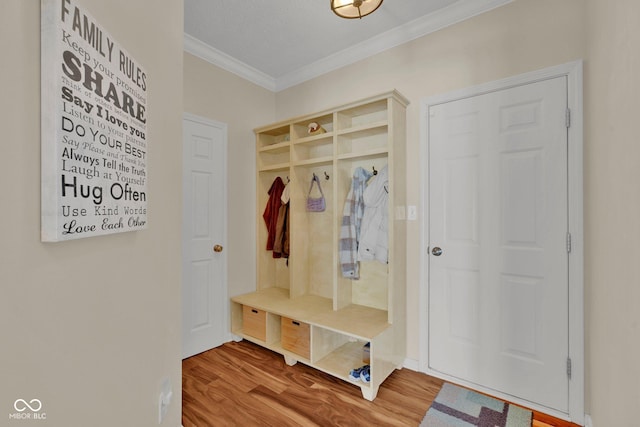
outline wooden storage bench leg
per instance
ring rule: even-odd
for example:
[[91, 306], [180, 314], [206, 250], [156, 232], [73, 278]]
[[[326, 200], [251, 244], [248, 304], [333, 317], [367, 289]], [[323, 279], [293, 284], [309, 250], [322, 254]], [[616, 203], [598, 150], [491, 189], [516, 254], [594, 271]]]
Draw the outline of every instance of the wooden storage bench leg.
[[292, 366], [296, 364], [297, 363], [297, 359], [294, 358], [285, 354], [284, 357], [285, 362], [288, 366]]
[[379, 389], [379, 386], [373, 386], [371, 385], [367, 387], [361, 387], [362, 394], [365, 399], [369, 401], [373, 401], [376, 397]]

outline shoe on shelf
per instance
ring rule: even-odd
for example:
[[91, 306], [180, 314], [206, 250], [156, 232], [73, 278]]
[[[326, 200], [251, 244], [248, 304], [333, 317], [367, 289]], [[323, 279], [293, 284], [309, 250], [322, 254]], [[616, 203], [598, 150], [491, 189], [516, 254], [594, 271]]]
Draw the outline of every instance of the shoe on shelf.
[[350, 370], [349, 374], [349, 378], [353, 381], [360, 381], [362, 372], [365, 368], [368, 369], [368, 365], [366, 365], [359, 368], [357, 368]]
[[360, 377], [360, 379], [365, 383], [369, 383], [370, 381], [370, 365], [366, 365], [361, 368]]

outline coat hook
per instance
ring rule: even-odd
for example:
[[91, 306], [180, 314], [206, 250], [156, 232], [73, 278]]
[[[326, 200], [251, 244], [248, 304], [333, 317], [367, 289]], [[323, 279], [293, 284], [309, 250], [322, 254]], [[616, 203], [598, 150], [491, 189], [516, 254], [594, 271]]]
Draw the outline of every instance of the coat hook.
[[327, 171], [324, 171], [325, 179], [328, 180], [330, 179], [330, 176], [325, 172]]
[[373, 171], [373, 175], [377, 175], [378, 172], [375, 168], [375, 166], [372, 167]]
[[287, 183], [291, 182], [290, 181], [290, 180], [289, 176], [286, 176]]

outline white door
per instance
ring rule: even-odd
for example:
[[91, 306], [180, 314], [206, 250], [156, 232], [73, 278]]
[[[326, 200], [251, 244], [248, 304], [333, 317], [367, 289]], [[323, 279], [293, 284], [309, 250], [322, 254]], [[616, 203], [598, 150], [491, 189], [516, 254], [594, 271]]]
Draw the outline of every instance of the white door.
[[567, 85], [566, 76], [432, 106], [429, 110], [429, 323], [428, 362], [430, 369], [504, 394], [567, 413], [569, 388], [567, 369], [569, 337], [567, 232], [568, 228], [567, 151]]
[[183, 123], [183, 235], [182, 346], [184, 358], [218, 346], [226, 341], [227, 331], [227, 296], [225, 243], [226, 239], [226, 156], [227, 134], [226, 125], [189, 115], [185, 115]]

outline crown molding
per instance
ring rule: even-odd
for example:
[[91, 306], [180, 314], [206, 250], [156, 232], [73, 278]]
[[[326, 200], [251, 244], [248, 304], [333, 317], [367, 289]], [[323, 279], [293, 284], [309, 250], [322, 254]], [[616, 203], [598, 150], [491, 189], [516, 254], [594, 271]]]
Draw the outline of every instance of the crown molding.
[[331, 55], [292, 71], [278, 78], [270, 76], [216, 49], [185, 33], [184, 38], [184, 50], [224, 69], [271, 91], [276, 92], [283, 90], [377, 54], [473, 17], [510, 3], [515, 0], [474, 0], [466, 2], [457, 2], [447, 7], [376, 36], [364, 42], [357, 44]]
[[184, 50], [208, 62], [273, 92], [276, 92], [276, 80], [272, 77], [258, 70], [243, 62], [238, 60], [227, 54], [214, 48], [207, 44], [185, 33], [184, 34]]

